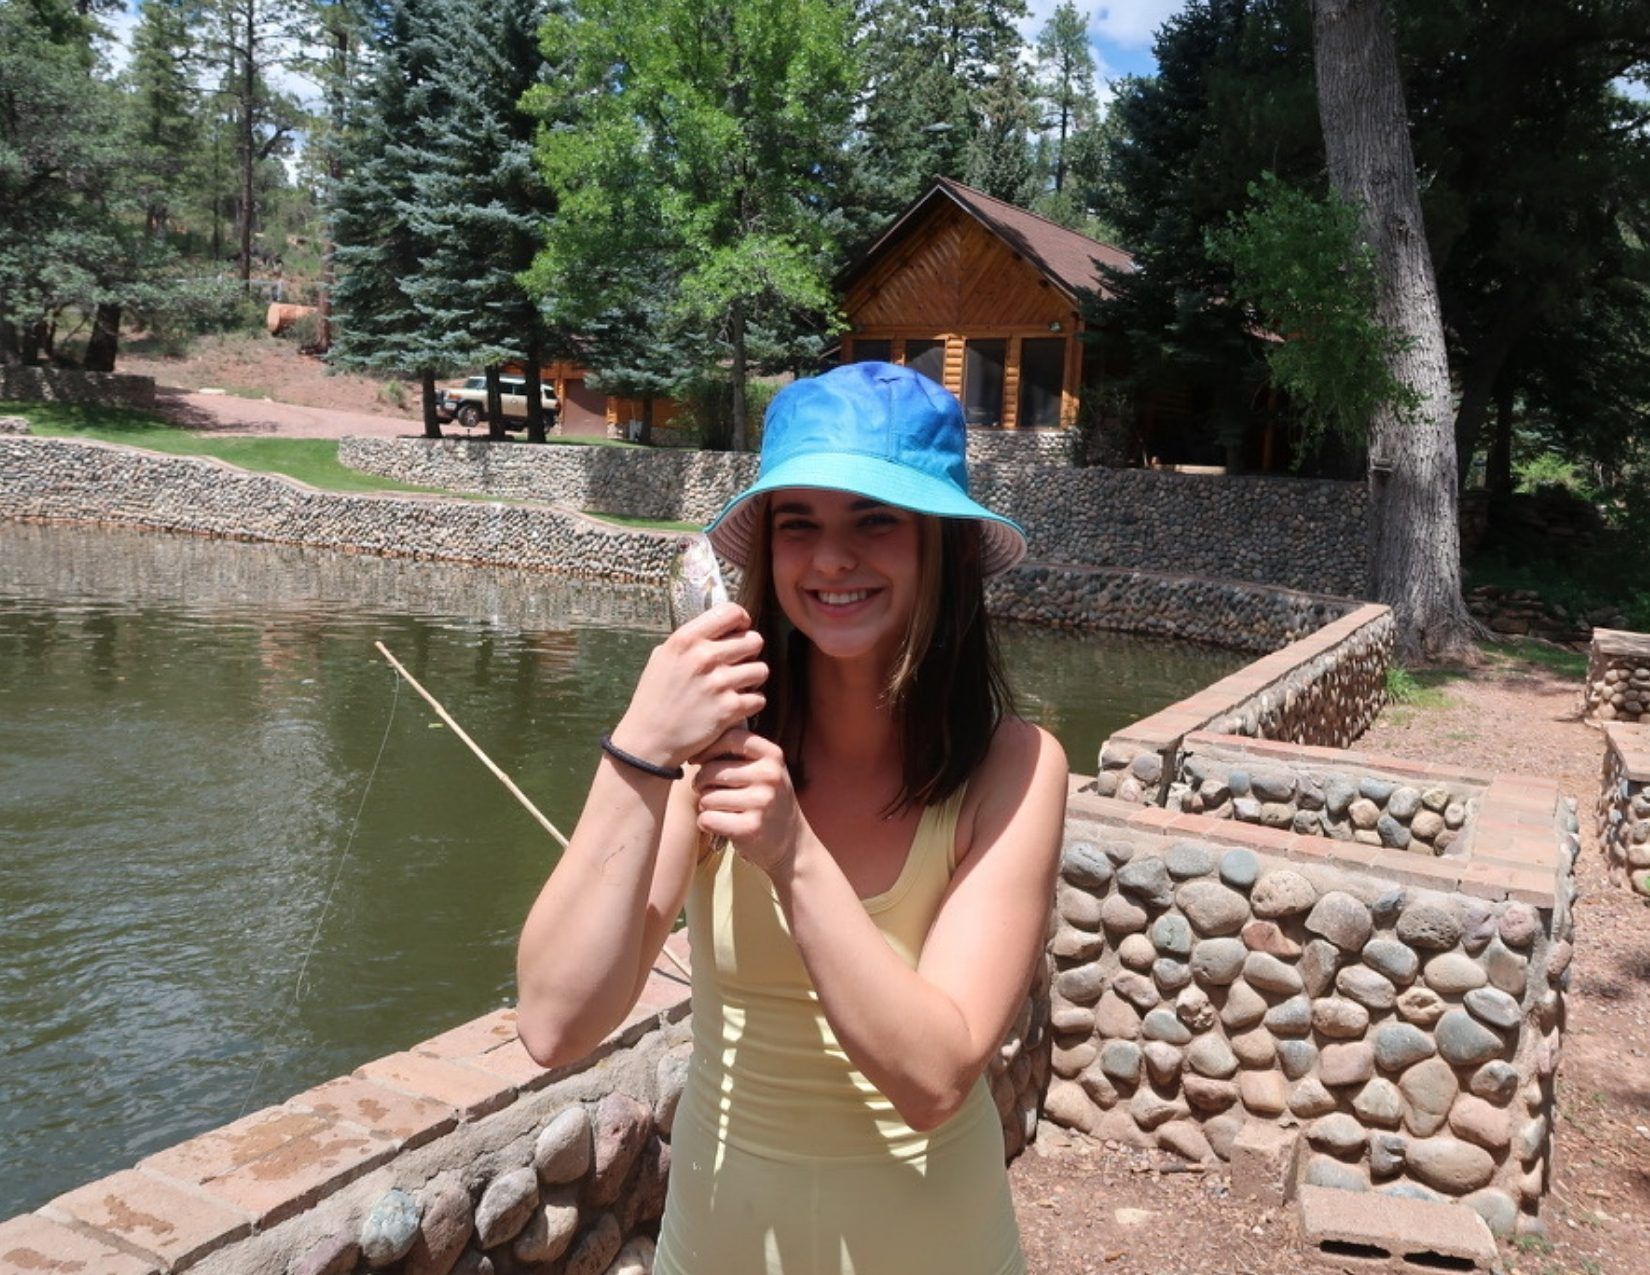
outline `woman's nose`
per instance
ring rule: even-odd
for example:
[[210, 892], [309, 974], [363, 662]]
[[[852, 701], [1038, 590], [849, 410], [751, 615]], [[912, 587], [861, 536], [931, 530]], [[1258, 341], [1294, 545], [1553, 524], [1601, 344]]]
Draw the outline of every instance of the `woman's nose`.
[[814, 559], [815, 568], [821, 572], [839, 573], [852, 569], [857, 563], [857, 557], [851, 544], [841, 536], [828, 533], [821, 536], [816, 545]]

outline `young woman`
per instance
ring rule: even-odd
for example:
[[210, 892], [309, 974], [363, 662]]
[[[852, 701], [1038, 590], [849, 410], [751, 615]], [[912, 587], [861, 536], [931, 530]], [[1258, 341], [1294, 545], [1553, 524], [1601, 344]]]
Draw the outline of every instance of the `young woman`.
[[518, 956], [520, 1038], [543, 1065], [575, 1061], [626, 1015], [685, 900], [693, 952], [693, 1061], [673, 1127], [670, 1184], [655, 1270], [664, 1275], [994, 1275], [1023, 1271], [998, 1118], [982, 1074], [1017, 1012], [1042, 944], [1055, 875], [1066, 788], [1066, 758], [1050, 735], [1012, 715], [983, 606], [983, 578], [1024, 556], [1020, 529], [967, 497], [963, 416], [953, 396], [908, 368], [864, 362], [785, 387], [767, 413], [760, 476], [708, 529], [720, 555], [744, 569], [742, 597], [683, 626], [652, 653], [624, 716], [611, 733], [571, 844], [527, 917]]

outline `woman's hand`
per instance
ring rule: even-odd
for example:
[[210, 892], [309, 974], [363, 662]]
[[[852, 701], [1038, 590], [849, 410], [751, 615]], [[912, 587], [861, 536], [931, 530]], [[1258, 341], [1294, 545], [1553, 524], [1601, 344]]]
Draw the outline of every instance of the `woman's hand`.
[[705, 752], [723, 733], [760, 712], [766, 702], [760, 690], [768, 676], [768, 666], [758, 659], [763, 645], [761, 634], [751, 629], [749, 613], [735, 603], [721, 604], [677, 629], [651, 653], [626, 713], [611, 735], [617, 747], [663, 765], [679, 765]]
[[793, 856], [807, 824], [797, 803], [782, 750], [772, 742], [745, 729], [731, 729], [704, 750], [694, 784], [699, 800], [698, 828], [708, 834], [727, 838], [742, 857], [771, 875]]

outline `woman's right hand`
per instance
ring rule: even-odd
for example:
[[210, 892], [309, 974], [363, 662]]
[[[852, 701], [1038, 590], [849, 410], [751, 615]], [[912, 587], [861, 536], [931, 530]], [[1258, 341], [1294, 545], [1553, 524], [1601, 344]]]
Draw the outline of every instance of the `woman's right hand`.
[[620, 749], [664, 765], [679, 765], [695, 756], [727, 730], [758, 714], [766, 702], [761, 690], [768, 676], [768, 666], [758, 658], [763, 646], [762, 635], [751, 628], [749, 615], [741, 606], [731, 602], [719, 605], [677, 629], [652, 651], [624, 716], [611, 735]]

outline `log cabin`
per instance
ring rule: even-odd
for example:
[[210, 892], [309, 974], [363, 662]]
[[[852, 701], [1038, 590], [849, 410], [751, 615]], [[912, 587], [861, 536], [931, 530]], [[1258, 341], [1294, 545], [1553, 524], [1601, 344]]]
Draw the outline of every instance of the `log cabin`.
[[880, 360], [909, 365], [937, 380], [961, 400], [969, 427], [1012, 429], [1070, 429], [1076, 424], [1081, 387], [1100, 375], [1099, 360], [1079, 335], [1085, 328], [1081, 312], [1084, 294], [1106, 291], [1100, 265], [1129, 270], [1133, 262], [1125, 252], [950, 179], [939, 178], [837, 279], [848, 327], [841, 340], [842, 362]]

